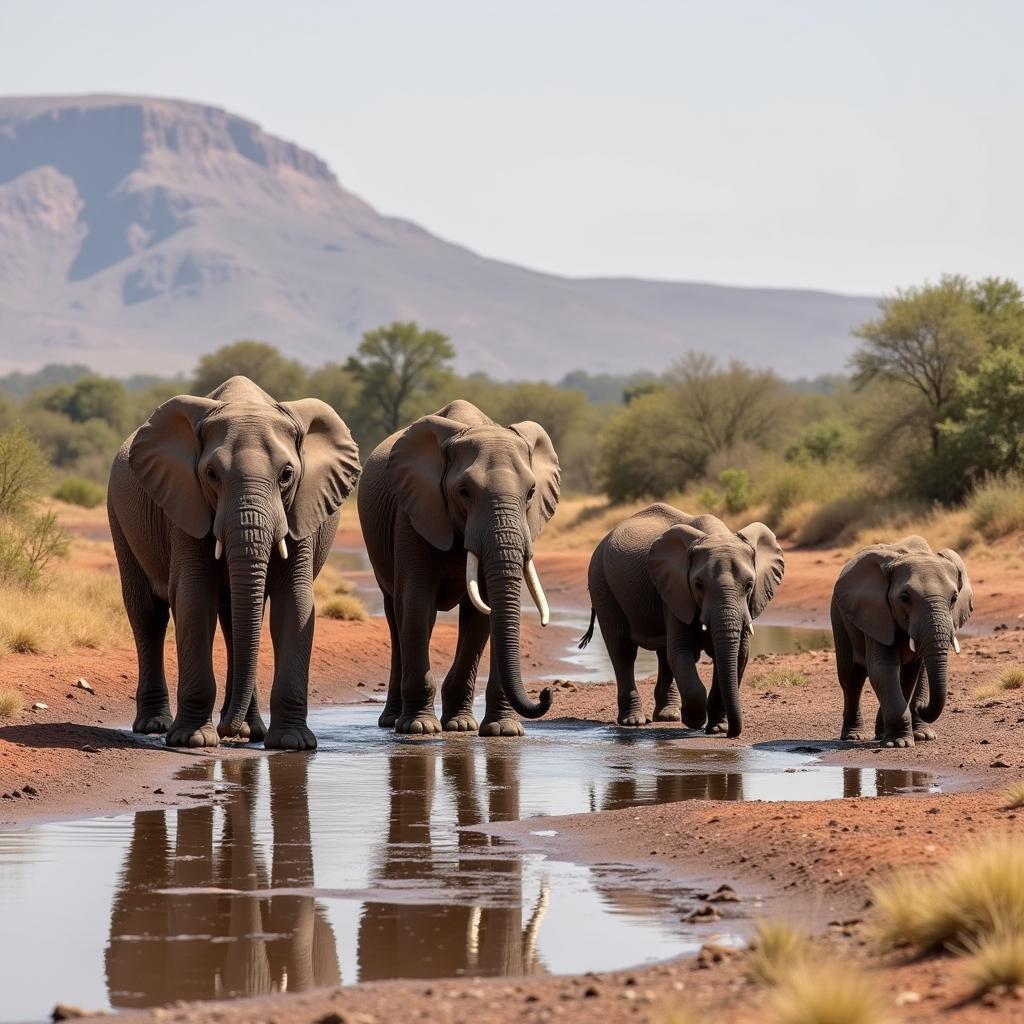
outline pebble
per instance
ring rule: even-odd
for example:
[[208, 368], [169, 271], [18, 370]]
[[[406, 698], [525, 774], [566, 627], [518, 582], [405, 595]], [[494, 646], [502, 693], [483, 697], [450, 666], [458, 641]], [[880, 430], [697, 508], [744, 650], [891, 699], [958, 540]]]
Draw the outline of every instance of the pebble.
[[73, 1019], [77, 1019], [96, 1016], [96, 1011], [86, 1010], [80, 1007], [67, 1004], [57, 1003], [51, 1013], [51, 1020], [56, 1022]]
[[93, 688], [84, 677], [80, 677], [73, 683], [73, 687], [90, 692], [95, 692]]
[[43, 702], [39, 701], [32, 704], [31, 709], [34, 710], [47, 710], [49, 706]]
[[97, 748], [90, 744], [86, 744], [81, 747], [82, 751], [87, 753], [94, 754], [99, 752]]
[[1009, 768], [1010, 766], [1007, 762], [1000, 757], [997, 757], [994, 761], [990, 763], [989, 767], [994, 768]]

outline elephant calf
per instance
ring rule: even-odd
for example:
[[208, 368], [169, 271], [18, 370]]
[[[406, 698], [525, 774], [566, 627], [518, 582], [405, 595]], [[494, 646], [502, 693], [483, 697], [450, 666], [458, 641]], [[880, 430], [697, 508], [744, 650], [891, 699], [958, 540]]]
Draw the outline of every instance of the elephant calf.
[[[219, 736], [242, 736], [278, 748], [311, 749], [317, 744], [306, 723], [308, 675], [314, 624], [313, 582], [327, 558], [337, 528], [340, 506], [360, 475], [358, 450], [346, 425], [330, 406], [316, 399], [278, 403], [246, 377], [232, 377], [206, 397], [178, 396], [164, 403], [123, 445], [114, 460], [108, 486], [108, 515], [121, 578], [123, 597], [139, 656], [136, 732], [165, 733], [168, 746], [216, 746]], [[275, 664], [269, 732], [264, 725], [256, 702], [256, 676], [262, 622], [268, 597]], [[228, 652], [226, 695], [218, 728], [211, 723], [216, 694], [211, 647], [219, 617]], [[178, 662], [177, 713], [172, 721], [162, 653], [170, 613], [174, 616]]]
[[[861, 720], [860, 700], [865, 680], [869, 679], [880, 703], [874, 735], [888, 747], [910, 747], [917, 740], [933, 740], [936, 734], [927, 725], [938, 720], [947, 696], [947, 657], [950, 646], [959, 654], [958, 630], [968, 621], [973, 609], [973, 594], [963, 561], [952, 548], [933, 552], [926, 540], [916, 535], [894, 543], [873, 545], [855, 554], [841, 571], [834, 588], [831, 613], [838, 676], [844, 695], [842, 740], [868, 739]], [[922, 684], [927, 673], [927, 698]]]
[[[774, 534], [766, 525], [756, 522], [735, 533], [713, 515], [691, 516], [660, 502], [632, 515], [609, 533], [596, 548], [589, 566], [589, 589], [593, 608], [589, 630], [579, 644], [583, 648], [592, 638], [596, 616], [614, 668], [618, 689], [618, 724], [632, 726], [648, 724], [635, 683], [634, 665], [638, 647], [657, 651], [659, 668], [655, 692], [655, 721], [682, 721], [690, 727], [738, 737], [742, 727], [738, 688], [747, 662], [752, 622], [765, 609], [784, 574], [784, 556]], [[711, 656], [715, 668], [709, 697], [695, 667], [704, 650]]]

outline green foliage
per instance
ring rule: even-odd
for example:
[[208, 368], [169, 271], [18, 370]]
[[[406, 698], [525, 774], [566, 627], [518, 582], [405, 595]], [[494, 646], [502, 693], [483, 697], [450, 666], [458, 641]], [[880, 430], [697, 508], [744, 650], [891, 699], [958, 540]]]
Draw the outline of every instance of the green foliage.
[[786, 460], [792, 462], [814, 462], [824, 466], [836, 462], [845, 456], [849, 451], [851, 439], [851, 428], [836, 417], [828, 417], [806, 425], [799, 434], [796, 442], [786, 450]]
[[738, 514], [746, 510], [753, 503], [754, 495], [753, 486], [747, 473], [741, 469], [725, 469], [719, 476], [719, 482], [723, 489], [723, 500], [726, 511], [732, 514]]
[[70, 385], [63, 385], [41, 395], [39, 399], [40, 407], [52, 412], [62, 413], [75, 423], [85, 423], [91, 420], [100, 420], [122, 434], [130, 428], [129, 417], [129, 403], [126, 391], [121, 382], [112, 379], [90, 376], [81, 379]]
[[80, 477], [72, 476], [64, 479], [53, 492], [53, 496], [58, 500], [74, 505], [90, 509], [96, 507], [105, 500], [105, 492], [102, 487], [90, 480]]
[[351, 429], [356, 429], [356, 424], [351, 421], [353, 411], [357, 408], [360, 397], [360, 385], [355, 375], [343, 365], [336, 363], [328, 363], [309, 373], [307, 384], [308, 396], [319, 398], [332, 407], [349, 425]]
[[21, 398], [40, 390], [49, 390], [60, 385], [71, 385], [81, 378], [94, 375], [89, 367], [79, 364], [46, 364], [40, 370], [28, 373], [20, 371], [15, 371], [0, 378], [0, 390], [12, 396]]
[[224, 346], [202, 357], [198, 365], [192, 389], [196, 395], [206, 395], [232, 376], [241, 375], [248, 377], [274, 398], [283, 401], [305, 397], [306, 371], [300, 363], [287, 358], [275, 347], [265, 342], [253, 340], [240, 340]]

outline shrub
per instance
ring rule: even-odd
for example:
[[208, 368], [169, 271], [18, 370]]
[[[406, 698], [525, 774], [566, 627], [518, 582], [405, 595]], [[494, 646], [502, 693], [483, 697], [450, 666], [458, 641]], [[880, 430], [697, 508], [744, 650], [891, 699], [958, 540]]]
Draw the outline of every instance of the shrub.
[[21, 694], [17, 690], [10, 688], [0, 688], [0, 720], [13, 718], [20, 713], [24, 705]]
[[981, 700], [995, 698], [1005, 692], [1024, 689], [1024, 668], [1017, 666], [1012, 666], [1003, 670], [991, 683], [974, 690], [974, 697]]
[[723, 489], [723, 498], [726, 511], [732, 514], [738, 514], [746, 510], [753, 501], [753, 488], [748, 474], [743, 469], [725, 469], [719, 476], [719, 482]]
[[1024, 807], [1024, 782], [1018, 782], [1010, 786], [1005, 793], [1003, 808], [1007, 810], [1012, 810]]
[[896, 946], [910, 945], [926, 953], [951, 948], [967, 949], [970, 945], [1008, 931], [1024, 935], [1024, 840], [1003, 834], [963, 850], [935, 868], [909, 876], [898, 875], [873, 887], [873, 897], [879, 916], [880, 936], [884, 942]]
[[368, 617], [365, 608], [359, 599], [350, 594], [337, 594], [327, 599], [320, 605], [319, 612], [323, 617], [337, 620], [352, 621], [363, 621]]
[[54, 491], [53, 496], [58, 500], [74, 505], [90, 509], [96, 507], [105, 500], [105, 490], [95, 483], [82, 477], [68, 477], [63, 480]]
[[971, 997], [976, 998], [994, 990], [1014, 988], [1024, 984], [1024, 932], [1010, 928], [999, 928], [994, 933], [968, 945], [967, 952], [969, 957], [966, 967], [966, 975], [971, 987]]
[[769, 1020], [774, 1024], [889, 1024], [894, 1019], [881, 995], [863, 971], [848, 963], [822, 963], [786, 973], [773, 994]]
[[978, 485], [965, 503], [970, 512], [970, 525], [987, 540], [994, 540], [1024, 528], [1024, 477], [1014, 472], [1003, 477], [990, 477]]
[[751, 975], [755, 981], [767, 985], [777, 985], [790, 970], [805, 970], [810, 950], [810, 939], [807, 933], [782, 920], [775, 919], [769, 920], [763, 919], [755, 922], [755, 934], [750, 949], [748, 964]]

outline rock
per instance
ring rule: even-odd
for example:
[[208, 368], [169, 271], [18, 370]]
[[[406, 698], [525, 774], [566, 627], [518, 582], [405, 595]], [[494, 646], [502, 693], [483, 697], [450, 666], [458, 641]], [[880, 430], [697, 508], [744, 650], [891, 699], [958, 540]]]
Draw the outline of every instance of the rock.
[[73, 683], [73, 687], [93, 693], [95, 692], [93, 688], [84, 677], [80, 677]]
[[32, 704], [31, 709], [36, 711], [41, 710], [47, 710], [49, 706], [43, 702], [39, 701]]
[[912, 990], [901, 991], [896, 997], [895, 1002], [896, 1006], [902, 1006], [915, 1004], [921, 1002], [922, 997], [920, 993]]
[[94, 754], [99, 752], [97, 748], [90, 744], [86, 744], [81, 747], [82, 751], [87, 753]]
[[719, 921], [721, 916], [715, 908], [711, 906], [702, 906], [691, 911], [683, 917], [684, 921], [692, 923], [707, 923]]
[[38, 796], [38, 790], [32, 784], [27, 784], [22, 788], [22, 792], [30, 796]]
[[702, 897], [707, 903], [730, 902], [739, 902], [740, 898], [730, 885], [724, 884], [713, 892], [705, 895]]
[[98, 1016], [97, 1012], [88, 1010], [72, 1005], [57, 1003], [51, 1013], [51, 1020], [55, 1021], [62, 1021], [72, 1019], [77, 1019]]
[[697, 957], [697, 964], [699, 968], [707, 969], [715, 965], [737, 956], [739, 952], [736, 948], [719, 943], [709, 942], [702, 946]]
[[989, 767], [994, 768], [1009, 768], [1010, 766], [1007, 762], [1000, 757], [997, 757], [994, 761], [990, 763]]
[[154, 795], [161, 795], [165, 793], [165, 789], [157, 787], [153, 791]]

